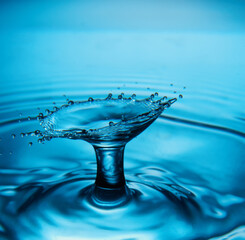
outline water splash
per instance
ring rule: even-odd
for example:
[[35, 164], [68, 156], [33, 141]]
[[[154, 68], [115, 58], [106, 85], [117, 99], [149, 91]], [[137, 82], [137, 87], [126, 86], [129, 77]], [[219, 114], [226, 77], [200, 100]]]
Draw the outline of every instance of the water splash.
[[[87, 194], [86, 198], [90, 198], [89, 202], [99, 207], [103, 208], [108, 207], [112, 208], [120, 206], [127, 203], [131, 197], [131, 193], [125, 182], [123, 162], [124, 162], [124, 152], [125, 146], [128, 142], [147, 128], [150, 124], [154, 122], [157, 118], [165, 109], [170, 107], [177, 99], [175, 98], [167, 100], [166, 95], [162, 98], [158, 97], [158, 93], [153, 94], [149, 97], [138, 101], [135, 94], [128, 98], [122, 92], [117, 98], [113, 98], [111, 93], [104, 99], [94, 99], [91, 97], [86, 101], [72, 101], [68, 100], [68, 104], [62, 106], [54, 111], [48, 111], [48, 115], [44, 116], [41, 112], [38, 116], [41, 125], [45, 130], [44, 132], [36, 131], [27, 135], [32, 135], [41, 136], [38, 141], [49, 140], [53, 138], [58, 138], [79, 139], [84, 140], [92, 144], [96, 153], [97, 165], [97, 174], [95, 184], [91, 186], [86, 190]], [[33, 145], [30, 141], [29, 146]]]
[[[10, 144], [19, 144], [25, 142], [24, 146], [27, 153], [32, 153], [31, 158], [26, 157], [26, 169], [1, 170], [0, 174], [5, 180], [11, 174], [17, 182], [17, 185], [1, 186], [0, 195], [3, 212], [0, 219], [6, 239], [32, 239], [51, 239], [54, 235], [78, 239], [82, 236], [87, 239], [99, 239], [107, 233], [106, 238], [110, 239], [124, 238], [147, 239], [194, 239], [203, 238], [207, 239], [224, 234], [238, 226], [243, 224], [244, 197], [236, 190], [239, 184], [233, 185], [231, 192], [226, 188], [230, 185], [229, 181], [217, 180], [217, 171], [226, 172], [224, 163], [228, 163], [228, 157], [232, 154], [223, 155], [222, 164], [217, 170], [211, 171], [209, 167], [215, 159], [200, 157], [199, 152], [203, 156], [210, 150], [209, 140], [217, 137], [214, 133], [209, 131], [207, 138], [203, 137], [204, 131], [199, 131], [200, 125], [188, 124], [175, 116], [161, 114], [159, 121], [153, 125], [145, 140], [137, 140], [128, 145], [125, 170], [126, 186], [120, 173], [116, 182], [113, 169], [109, 167], [111, 174], [107, 179], [99, 178], [95, 185], [96, 164], [92, 155], [83, 146], [82, 141], [53, 141], [49, 144], [35, 144], [31, 136], [38, 136], [40, 143], [53, 139], [48, 131], [41, 129], [31, 133], [25, 133], [40, 122], [59, 111], [63, 112], [62, 107], [57, 107], [49, 106], [51, 111], [43, 110], [43, 114], [26, 119], [30, 112], [23, 114], [20, 124], [13, 122], [18, 126], [26, 124], [28, 128], [20, 129], [14, 140], [9, 133]], [[115, 124], [128, 121], [127, 115], [123, 114], [115, 120], [106, 119], [99, 127], [81, 128], [92, 133], [99, 128], [113, 128]], [[229, 138], [220, 131], [219, 144], [224, 138], [224, 143], [236, 143], [237, 149], [241, 148], [241, 138], [237, 143], [234, 138]], [[18, 154], [18, 150], [2, 152], [14, 160]], [[157, 94], [152, 94], [148, 99], [153, 102], [159, 101]], [[97, 185], [104, 183], [114, 185], [112, 190]], [[241, 162], [242, 150], [239, 151], [233, 158]], [[45, 165], [39, 169], [29, 165], [35, 162]], [[202, 143], [196, 152], [188, 146], [195, 146], [200, 142]], [[78, 101], [69, 102], [66, 96], [67, 104], [74, 107]], [[176, 105], [171, 114], [178, 112], [179, 105]], [[118, 96], [109, 95], [107, 99], [114, 98], [119, 101]], [[191, 138], [181, 138], [181, 131]], [[115, 186], [115, 182], [123, 183], [123, 187]], [[46, 101], [39, 110], [47, 107]], [[136, 100], [136, 96], [132, 95], [129, 99]], [[28, 147], [28, 142], [33, 142], [32, 147]], [[13, 229], [13, 222], [19, 223]], [[172, 150], [174, 157], [168, 156]], [[44, 157], [34, 157], [44, 153]], [[167, 102], [169, 98], [165, 97], [163, 101]], [[77, 166], [71, 169], [70, 164]], [[97, 103], [95, 98], [91, 104]], [[174, 145], [170, 144], [174, 137]], [[57, 99], [57, 105], [62, 103]], [[19, 137], [21, 132], [24, 138]], [[234, 172], [229, 170], [229, 175]]]
[[122, 145], [124, 144], [136, 136], [151, 124], [164, 110], [172, 105], [177, 99], [175, 98], [169, 100], [165, 97], [154, 100], [155, 97], [158, 97], [158, 93], [154, 93], [148, 98], [141, 100], [137, 100], [135, 94], [128, 98], [124, 97], [124, 94], [120, 94], [117, 98], [113, 98], [111, 93], [104, 99], [94, 99], [90, 97], [87, 101], [70, 101], [66, 104], [49, 112], [45, 117], [41, 112], [38, 116], [40, 123], [45, 130], [44, 132], [35, 132], [36, 135], [44, 137], [44, 139], [57, 138], [82, 139], [91, 143], [94, 145], [105, 145], [109, 146]]

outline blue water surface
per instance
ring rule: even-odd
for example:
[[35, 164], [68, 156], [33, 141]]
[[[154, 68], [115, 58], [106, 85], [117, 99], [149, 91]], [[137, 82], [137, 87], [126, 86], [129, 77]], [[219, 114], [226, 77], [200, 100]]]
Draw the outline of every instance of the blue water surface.
[[[172, 239], [245, 239], [245, 138], [245, 5], [244, 1], [193, 1], [110, 1], [27, 1], [4, 1], [0, 3], [0, 187], [0, 239], [9, 240], [46, 239], [141, 239], [151, 240]], [[38, 143], [38, 137], [22, 137], [21, 133], [43, 130], [37, 119], [39, 113], [47, 114], [44, 110], [62, 106], [69, 100], [77, 101], [92, 98], [105, 98], [110, 92], [116, 96], [123, 92], [127, 97], [135, 93], [138, 98], [145, 98], [156, 92], [161, 96], [175, 97], [179, 100], [168, 109], [143, 133], [127, 144], [125, 152], [125, 175], [127, 184], [134, 196], [129, 203], [121, 207], [110, 209], [101, 209], [91, 205], [86, 200], [86, 187], [94, 183], [96, 175], [96, 161], [94, 151], [91, 145], [81, 140], [59, 139]]]

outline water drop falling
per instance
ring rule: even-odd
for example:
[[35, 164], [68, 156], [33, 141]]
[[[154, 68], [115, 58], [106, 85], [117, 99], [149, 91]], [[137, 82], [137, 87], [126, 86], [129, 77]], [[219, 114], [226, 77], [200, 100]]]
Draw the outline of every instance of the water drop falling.
[[70, 100], [69, 102], [68, 100], [68, 105], [73, 105], [74, 103], [74, 101]]
[[31, 117], [29, 115], [27, 119], [28, 119], [29, 122], [31, 119]]
[[88, 102], [93, 102], [95, 100], [91, 97], [89, 97], [88, 100]]
[[180, 93], [179, 98], [182, 99], [183, 97], [182, 93], [181, 95]]
[[134, 100], [136, 99], [136, 94], [134, 94], [130, 97]]
[[21, 133], [20, 136], [23, 138], [25, 135], [25, 133]]
[[159, 95], [158, 92], [155, 92], [154, 96], [157, 97]]
[[31, 147], [33, 145], [32, 141], [31, 143], [30, 141], [28, 145]]
[[16, 136], [17, 135], [13, 134], [11, 135], [14, 140], [16, 137]]

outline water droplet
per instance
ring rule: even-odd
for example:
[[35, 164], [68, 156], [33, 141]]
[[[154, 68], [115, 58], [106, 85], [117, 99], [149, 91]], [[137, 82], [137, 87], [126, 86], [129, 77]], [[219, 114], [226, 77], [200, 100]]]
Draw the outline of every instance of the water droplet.
[[115, 125], [114, 122], [110, 121], [109, 124], [109, 126], [114, 126]]
[[25, 133], [21, 133], [20, 136], [23, 138], [25, 135]]
[[136, 99], [136, 94], [134, 94], [130, 97], [132, 97], [132, 99]]
[[56, 107], [53, 107], [53, 110], [56, 111], [58, 110], [58, 107], [54, 106]]
[[33, 145], [32, 141], [31, 143], [30, 141], [28, 145], [31, 147]]
[[36, 132], [32, 132], [27, 135], [31, 136], [36, 136], [35, 133]]
[[147, 86], [147, 90], [150, 90], [149, 86], [148, 88]]
[[40, 130], [37, 130], [34, 132], [35, 134], [36, 135], [40, 134]]
[[49, 114], [51, 112], [49, 111], [51, 110], [47, 109], [45, 110], [46, 114]]
[[185, 85], [183, 88], [184, 89], [186, 89]]
[[69, 101], [68, 102], [69, 105], [73, 105], [74, 103], [75, 102], [71, 100]]
[[29, 122], [31, 119], [31, 117], [29, 115], [27, 119], [28, 119]]
[[180, 93], [179, 98], [183, 98], [183, 94], [182, 96]]
[[159, 94], [158, 93], [158, 92], [155, 92], [154, 96], [155, 95], [156, 98]]
[[122, 95], [118, 95], [118, 99], [122, 99]]
[[51, 141], [53, 137], [51, 136], [46, 136], [42, 138], [42, 141]]
[[89, 97], [88, 100], [89, 102], [93, 102], [95, 100], [91, 97]]
[[39, 120], [43, 119], [43, 114], [41, 113], [39, 113], [38, 117], [37, 115], [37, 120]]
[[110, 92], [106, 98], [106, 100], [110, 100], [112, 98], [112, 94]]
[[175, 90], [173, 93], [177, 93]]
[[151, 101], [152, 100], [154, 99], [154, 95], [153, 93], [150, 97]]
[[170, 86], [173, 86], [173, 83], [171, 83]]
[[16, 136], [17, 135], [13, 134], [11, 135], [14, 140], [16, 137]]
[[38, 139], [38, 143], [42, 143], [43, 141], [43, 139]]

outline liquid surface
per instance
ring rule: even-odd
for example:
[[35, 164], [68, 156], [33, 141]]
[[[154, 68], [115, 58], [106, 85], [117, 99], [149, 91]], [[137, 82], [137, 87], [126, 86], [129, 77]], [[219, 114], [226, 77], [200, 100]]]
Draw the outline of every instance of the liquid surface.
[[[36, 109], [30, 104], [26, 112], [14, 119], [2, 120], [1, 141], [2, 146], [7, 146], [1, 156], [2, 161], [1, 178], [2, 183], [0, 192], [2, 235], [4, 239], [48, 239], [56, 236], [61, 239], [67, 237], [80, 240], [82, 235], [88, 239], [101, 239], [101, 236], [111, 239], [126, 239], [130, 238], [141, 239], [161, 239], [167, 235], [169, 239], [187, 239], [210, 238], [227, 234], [235, 228], [234, 236], [244, 234], [242, 230], [245, 198], [243, 185], [239, 184], [244, 175], [242, 166], [244, 162], [244, 136], [241, 131], [220, 125], [196, 121], [190, 118], [182, 118], [173, 112], [166, 114], [175, 108], [170, 108], [148, 129], [140, 136], [127, 145], [125, 155], [125, 172], [127, 185], [130, 190], [130, 199], [127, 204], [113, 208], [100, 208], [90, 203], [89, 190], [95, 179], [96, 173], [96, 162], [93, 150], [86, 142], [67, 139], [54, 139], [49, 142], [38, 143], [37, 138], [32, 136], [22, 137], [22, 133], [36, 129], [42, 131], [37, 118], [27, 117], [34, 111], [39, 115], [40, 109]], [[175, 104], [177, 113], [184, 106], [186, 95]], [[18, 226], [12, 228], [13, 221], [18, 222]], [[172, 86], [165, 86], [171, 90]], [[41, 100], [38, 105], [43, 105]]]
[[[11, 29], [1, 29], [0, 42], [1, 79], [0, 104], [0, 239], [9, 240], [63, 239], [154, 240], [244, 239], [245, 233], [245, 166], [245, 116], [244, 111], [245, 101], [244, 32], [233, 32], [245, 26], [240, 22], [245, 14], [234, 14], [229, 8], [221, 10], [225, 17], [216, 22], [211, 16], [217, 11], [208, 11], [208, 16], [201, 22], [207, 24], [206, 19], [210, 19], [210, 28], [214, 28], [222, 20], [231, 22], [220, 29], [224, 31], [226, 26], [230, 26], [231, 32], [210, 31], [206, 29], [202, 32], [173, 32], [145, 30], [139, 31], [104, 29], [88, 28], [95, 25], [83, 22], [83, 30], [67, 30], [69, 17], [63, 27], [53, 29], [56, 25], [44, 28], [62, 9], [50, 8], [49, 4], [36, 8], [26, 2], [22, 6], [10, 7], [11, 14], [4, 5], [0, 18], [11, 16], [11, 21], [0, 22], [15, 25], [13, 18], [19, 24]], [[85, 141], [62, 138], [39, 142], [37, 136], [25, 136], [25, 132], [44, 131], [38, 119], [39, 114], [48, 115], [50, 110], [54, 111], [70, 101], [74, 102], [89, 98], [102, 99], [110, 92], [116, 97], [123, 92], [129, 98], [134, 92], [138, 99], [144, 99], [156, 91], [161, 96], [179, 99], [174, 105], [162, 113], [154, 123], [141, 134], [128, 143], [125, 150], [125, 176], [127, 185], [130, 190], [130, 199], [126, 204], [113, 208], [101, 208], [94, 205], [88, 197], [96, 176], [96, 162], [94, 150], [90, 144]], [[70, 123], [63, 113], [64, 120], [59, 129], [68, 128], [72, 129], [77, 128], [77, 121]], [[202, 5], [200, 17], [206, 10]], [[147, 23], [149, 19], [139, 10]], [[95, 10], [94, 16], [104, 12]], [[18, 20], [19, 14], [23, 14], [22, 21]], [[29, 16], [22, 11], [31, 11]], [[29, 28], [18, 28], [21, 24]], [[232, 3], [232, 9], [239, 8]], [[118, 123], [116, 116], [112, 122]], [[36, 14], [35, 9], [39, 11], [40, 17]], [[65, 8], [66, 14], [70, 10]]]

